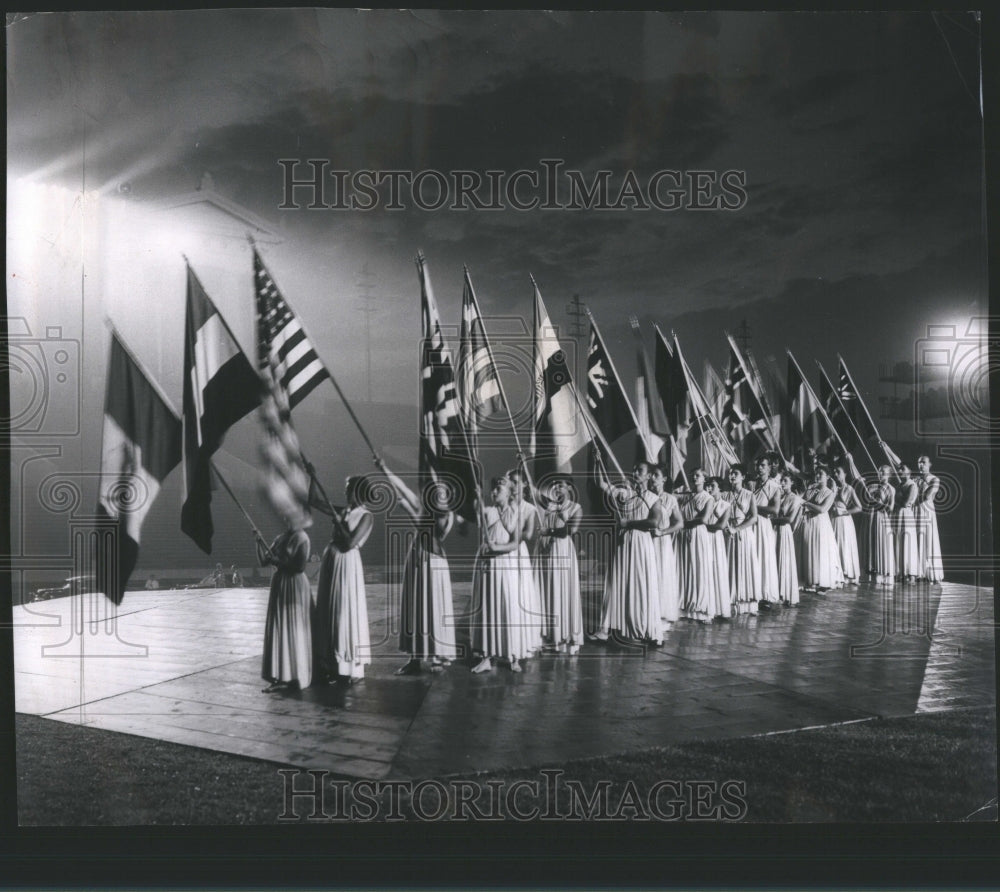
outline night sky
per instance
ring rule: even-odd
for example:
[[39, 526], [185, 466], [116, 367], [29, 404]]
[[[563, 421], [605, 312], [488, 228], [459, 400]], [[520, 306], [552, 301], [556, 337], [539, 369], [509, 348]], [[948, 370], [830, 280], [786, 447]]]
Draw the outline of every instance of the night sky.
[[[412, 388], [418, 293], [412, 255], [426, 252], [444, 322], [458, 324], [462, 263], [469, 264], [485, 314], [530, 313], [529, 271], [537, 278], [554, 322], [566, 329], [565, 303], [577, 293], [596, 316], [623, 374], [635, 368], [628, 314], [677, 330], [692, 367], [726, 356], [722, 330], [748, 320], [757, 357], [779, 356], [790, 346], [804, 366], [844, 353], [863, 389], [876, 391], [877, 363], [913, 357], [913, 343], [932, 323], [961, 322], [985, 310], [985, 288], [978, 24], [972, 14], [864, 14], [435, 12], [436, 11], [250, 10], [32, 15], [8, 27], [8, 175], [116, 195], [126, 182], [133, 202], [191, 191], [209, 171], [219, 192], [267, 219], [295, 251], [295, 262], [271, 269], [350, 392], [360, 395], [358, 280], [366, 263], [373, 302], [374, 399], [395, 402]], [[541, 158], [557, 158], [588, 176], [606, 168], [617, 185], [630, 170], [643, 183], [657, 170], [746, 171], [746, 205], [737, 211], [646, 210], [420, 211], [279, 210], [283, 186], [279, 158], [323, 158], [341, 170], [539, 170]]]

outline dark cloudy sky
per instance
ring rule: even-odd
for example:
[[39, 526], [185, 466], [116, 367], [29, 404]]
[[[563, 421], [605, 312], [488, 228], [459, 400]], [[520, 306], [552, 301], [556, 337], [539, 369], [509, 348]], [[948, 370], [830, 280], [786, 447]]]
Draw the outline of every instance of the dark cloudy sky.
[[[463, 262], [470, 266], [486, 313], [529, 312], [528, 271], [536, 275], [555, 323], [566, 325], [565, 302], [576, 292], [592, 308], [624, 370], [632, 367], [628, 313], [676, 327], [693, 365], [725, 355], [720, 329], [749, 319], [758, 356], [795, 350], [803, 364], [845, 353], [863, 386], [875, 387], [876, 362], [906, 357], [928, 324], [967, 319], [985, 306], [978, 23], [970, 14], [862, 14], [439, 12], [435, 11], [251, 10], [33, 15], [8, 26], [9, 173], [68, 185], [113, 191], [129, 181], [133, 201], [190, 191], [208, 170], [220, 191], [269, 220], [297, 250], [297, 269], [273, 270], [293, 304], [323, 339], [327, 354], [358, 360], [351, 326], [361, 265], [368, 263], [378, 307], [375, 338], [376, 399], [390, 400], [400, 385], [412, 393], [412, 341], [418, 296], [412, 258], [418, 247], [429, 257], [442, 314], [457, 323]], [[365, 212], [280, 210], [284, 157], [321, 157], [340, 169], [537, 169], [542, 158], [563, 158], [569, 168], [646, 176], [659, 169], [746, 170], [748, 201], [740, 211]]]

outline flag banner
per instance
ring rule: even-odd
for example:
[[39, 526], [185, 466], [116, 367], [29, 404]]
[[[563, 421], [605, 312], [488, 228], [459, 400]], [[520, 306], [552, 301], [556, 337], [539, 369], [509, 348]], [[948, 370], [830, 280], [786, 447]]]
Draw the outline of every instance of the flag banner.
[[827, 453], [830, 447], [836, 440], [835, 434], [824, 416], [820, 401], [804, 377], [792, 354], [788, 350], [788, 370], [787, 383], [788, 409], [787, 413], [788, 457], [803, 469], [806, 448], [812, 448], [818, 453]]
[[861, 397], [854, 384], [843, 358], [839, 358], [838, 395], [848, 416], [854, 424], [863, 439], [870, 445], [879, 441], [881, 437]]
[[633, 316], [630, 320], [637, 343], [636, 407], [638, 426], [638, 435], [636, 441], [636, 461], [643, 460], [653, 463], [659, 463], [664, 456], [664, 449], [671, 431], [658, 395], [654, 396], [655, 381], [637, 318]]
[[725, 399], [725, 386], [723, 380], [709, 361], [705, 359], [703, 372], [704, 382], [704, 393], [707, 401], [714, 414], [718, 417], [722, 417]]
[[[291, 422], [290, 409], [284, 388], [274, 375], [269, 362], [260, 370], [265, 392], [258, 413], [265, 434], [260, 449], [264, 465], [260, 489], [278, 516], [282, 518], [287, 526], [300, 530], [312, 524], [310, 512], [315, 481], [305, 467], [298, 439]], [[330, 517], [334, 511], [322, 496]]]
[[852, 454], [862, 446], [855, 428], [847, 414], [836, 389], [827, 375], [822, 365], [818, 365], [819, 369], [819, 385], [818, 394], [822, 405], [841, 440]]
[[673, 358], [685, 382], [688, 395], [686, 402], [691, 417], [684, 423], [688, 433], [688, 456], [692, 445], [698, 445], [700, 453], [700, 465], [709, 474], [715, 476], [725, 476], [731, 464], [738, 463], [739, 459], [728, 439], [717, 416], [713, 412], [683, 356], [677, 335], [674, 335]]
[[469, 521], [476, 521], [474, 501], [481, 490], [481, 468], [462, 421], [450, 349], [445, 342], [425, 260], [422, 255], [418, 255], [417, 262], [421, 293], [422, 329], [419, 465], [421, 487], [424, 491], [430, 483], [445, 480], [456, 489], [452, 502], [457, 513]]
[[[308, 506], [332, 517], [334, 510], [318, 482], [313, 468], [306, 461], [300, 450], [296, 456], [279, 454], [279, 443], [298, 445], [298, 439], [291, 425], [290, 412], [324, 380], [332, 378], [305, 332], [299, 320], [280, 293], [258, 253], [254, 248], [254, 274], [257, 314], [257, 348], [258, 366], [264, 386], [264, 399], [261, 406], [261, 421], [266, 432], [264, 485], [267, 498], [281, 515], [278, 504], [295, 505], [287, 501], [297, 491], [298, 481], [297, 467], [308, 475], [309, 489]], [[280, 481], [283, 468], [296, 480], [285, 482], [291, 489], [285, 492]], [[301, 511], [290, 509], [292, 518], [301, 516]]]
[[[727, 334], [730, 351], [726, 378], [724, 384], [723, 408], [720, 419], [722, 426], [738, 454], [743, 456], [744, 461], [750, 461], [776, 445], [771, 437], [766, 411], [753, 385], [748, 368], [732, 336]], [[751, 438], [751, 432], [757, 433]]]
[[565, 351], [561, 347], [556, 330], [552, 324], [536, 283], [534, 287], [534, 329], [533, 338], [535, 413], [529, 452], [533, 455], [536, 478], [540, 479], [552, 472], [567, 474], [572, 472], [572, 458], [591, 441], [589, 429], [581, 414]]
[[608, 443], [613, 444], [618, 438], [639, 429], [638, 421], [615, 370], [612, 361], [594, 320], [591, 318], [587, 371], [587, 403], [591, 416]]
[[185, 336], [183, 403], [183, 450], [185, 470], [185, 497], [181, 517], [181, 528], [205, 553], [210, 554], [214, 529], [211, 513], [212, 490], [211, 457], [220, 447], [229, 428], [261, 404], [261, 379], [244, 354], [228, 326], [189, 265], [188, 272]]
[[330, 375], [304, 331], [299, 320], [282, 296], [255, 248], [253, 254], [257, 312], [258, 365], [262, 370], [267, 363], [276, 382], [287, 395], [288, 410], [293, 409], [317, 386]]
[[657, 336], [654, 355], [654, 374], [656, 387], [668, 426], [674, 438], [676, 447], [682, 457], [686, 458], [688, 446], [687, 442], [688, 434], [693, 417], [687, 380], [679, 358], [659, 328], [655, 326]]
[[464, 277], [462, 316], [457, 372], [457, 388], [462, 419], [471, 444], [476, 444], [478, 432], [486, 419], [502, 410], [503, 406], [498, 372], [493, 361], [484, 325], [469, 273], [466, 269]]
[[117, 605], [122, 603], [125, 587], [137, 563], [143, 522], [167, 475], [181, 461], [181, 421], [121, 342], [116, 332], [112, 333], [107, 379], [102, 442], [102, 456], [97, 515], [117, 522], [117, 561], [110, 564], [102, 553], [95, 562], [98, 588]]

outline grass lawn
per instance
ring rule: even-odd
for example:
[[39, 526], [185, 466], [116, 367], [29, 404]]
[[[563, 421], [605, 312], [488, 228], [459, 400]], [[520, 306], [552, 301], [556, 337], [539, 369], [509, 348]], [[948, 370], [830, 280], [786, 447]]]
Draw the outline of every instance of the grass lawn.
[[[607, 813], [623, 817], [648, 815], [648, 792], [660, 781], [688, 781], [687, 786], [666, 788], [658, 801], [659, 818], [692, 816], [693, 797], [717, 802], [720, 785], [733, 780], [746, 786], [729, 787], [729, 797], [745, 801], [745, 808], [727, 808], [726, 815], [750, 822], [844, 822], [997, 820], [996, 709], [966, 709], [750, 738], [692, 743], [550, 766], [562, 770], [554, 808], [561, 815], [580, 814], [581, 801], [568, 799], [566, 781], [576, 781], [587, 798], [607, 780]], [[283, 810], [284, 778], [277, 772], [283, 766], [130, 735], [90, 729], [25, 715], [16, 716], [19, 821], [24, 826], [181, 824], [275, 824]], [[479, 812], [507, 814], [510, 805], [527, 814], [546, 805], [530, 787], [511, 788], [515, 781], [526, 780], [545, 790], [546, 779], [535, 768], [469, 776], [501, 805], [490, 808], [490, 798], [477, 798]], [[324, 812], [335, 817], [348, 814], [332, 777], [327, 778]], [[355, 817], [383, 819], [391, 811], [388, 791], [368, 795], [381, 801], [378, 811], [366, 805]], [[436, 818], [437, 792], [425, 789], [417, 810]], [[399, 797], [399, 812], [410, 820], [416, 817], [405, 789]], [[310, 804], [296, 799], [295, 810], [305, 818]], [[715, 784], [691, 793], [694, 780]], [[301, 776], [294, 783], [299, 790], [311, 780]], [[447, 789], [453, 791], [456, 779], [448, 778]], [[632, 800], [631, 781], [638, 796]]]

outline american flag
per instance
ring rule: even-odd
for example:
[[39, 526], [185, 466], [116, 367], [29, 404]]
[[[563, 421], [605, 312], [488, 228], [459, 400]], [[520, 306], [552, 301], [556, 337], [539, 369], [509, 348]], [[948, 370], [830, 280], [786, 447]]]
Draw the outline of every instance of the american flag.
[[491, 355], [484, 326], [469, 273], [466, 268], [464, 279], [462, 319], [457, 375], [461, 412], [466, 431], [474, 438], [483, 421], [501, 410], [502, 404], [498, 374]]
[[474, 500], [480, 488], [481, 472], [464, 427], [460, 411], [450, 350], [444, 340], [437, 308], [423, 255], [418, 253], [417, 264], [421, 290], [422, 318], [421, 397], [420, 410], [419, 467], [422, 489], [446, 477], [459, 491], [452, 504], [457, 504], [456, 511], [467, 520], [475, 521]]
[[313, 389], [330, 376], [305, 333], [298, 319], [281, 295], [256, 250], [254, 250], [254, 277], [257, 297], [258, 335], [258, 360], [261, 370], [269, 368], [276, 382], [286, 392], [289, 410], [294, 409]]
[[727, 336], [730, 348], [729, 364], [724, 387], [724, 397], [720, 419], [723, 427], [733, 444], [739, 448], [751, 430], [766, 431], [768, 427], [764, 409], [751, 384], [746, 367], [742, 361], [736, 345], [731, 336]]

